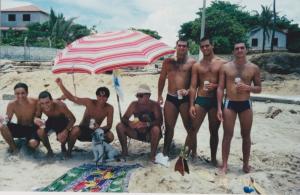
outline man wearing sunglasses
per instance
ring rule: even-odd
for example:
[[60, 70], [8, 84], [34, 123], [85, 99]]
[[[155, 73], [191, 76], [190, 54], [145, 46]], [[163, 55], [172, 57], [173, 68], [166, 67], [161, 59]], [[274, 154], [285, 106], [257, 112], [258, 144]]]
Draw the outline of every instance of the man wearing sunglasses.
[[[119, 140], [121, 144], [122, 150], [122, 155], [124, 158], [128, 155], [127, 140], [127, 136], [134, 139], [146, 142], [150, 142], [151, 146], [150, 160], [153, 162], [155, 161], [155, 157], [159, 141], [162, 135], [161, 131], [162, 119], [162, 114], [160, 106], [157, 102], [150, 99], [151, 93], [149, 86], [144, 84], [141, 84], [138, 89], [136, 94], [137, 100], [132, 102], [127, 109], [127, 110], [123, 116], [120, 123], [116, 127]], [[134, 116], [134, 120], [130, 120], [130, 116]]]
[[[75, 103], [86, 107], [82, 120], [79, 126], [74, 126], [69, 136], [67, 156], [71, 157], [72, 149], [77, 139], [81, 141], [92, 141], [92, 134], [96, 128], [100, 128], [104, 130], [105, 136], [105, 140], [108, 144], [113, 141], [114, 137], [113, 133], [110, 130], [112, 126], [113, 120], [113, 113], [114, 109], [111, 104], [107, 103], [110, 93], [107, 87], [99, 87], [96, 91], [96, 95], [97, 99], [85, 98], [80, 98], [75, 96], [68, 91], [63, 84], [61, 79], [57, 77], [56, 82], [60, 88], [66, 98]], [[106, 117], [106, 125], [101, 125]], [[90, 124], [92, 121], [92, 127]]]
[[[191, 125], [189, 114], [189, 100], [188, 91], [190, 84], [192, 66], [196, 61], [188, 56], [188, 42], [184, 40], [178, 40], [176, 44], [176, 53], [174, 57], [165, 59], [163, 63], [158, 83], [158, 101], [161, 105], [164, 103], [165, 132], [163, 155], [169, 155], [171, 145], [174, 134], [174, 130], [179, 113], [180, 113], [186, 131], [190, 131]], [[167, 95], [165, 103], [163, 101], [162, 95], [166, 80], [168, 80], [168, 86]]]
[[[258, 66], [246, 60], [246, 55], [247, 51], [245, 43], [241, 42], [237, 42], [234, 46], [233, 56], [236, 58], [232, 61], [227, 63], [221, 67], [219, 74], [219, 83], [217, 91], [218, 107], [218, 119], [223, 122], [223, 126], [224, 132], [222, 144], [222, 158], [223, 162], [220, 170], [220, 174], [226, 174], [228, 167], [228, 160], [230, 149], [231, 140], [233, 136], [234, 128], [237, 115], [239, 116], [242, 140], [243, 162], [243, 170], [246, 174], [250, 172], [249, 160], [250, 156], [251, 140], [250, 134], [253, 118], [252, 104], [250, 100], [250, 93], [260, 93], [261, 89], [260, 70]], [[226, 93], [223, 112], [222, 111], [222, 104], [225, 87], [226, 89]]]

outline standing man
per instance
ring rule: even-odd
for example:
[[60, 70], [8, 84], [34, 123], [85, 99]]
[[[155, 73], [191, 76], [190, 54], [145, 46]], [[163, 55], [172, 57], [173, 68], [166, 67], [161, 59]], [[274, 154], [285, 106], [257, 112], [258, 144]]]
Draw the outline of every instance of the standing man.
[[[37, 127], [33, 122], [37, 107], [37, 100], [32, 98], [28, 97], [28, 86], [24, 83], [17, 83], [14, 88], [14, 93], [16, 99], [8, 103], [7, 109], [5, 117], [1, 117], [0, 124], [0, 130], [4, 140], [8, 143], [9, 147], [9, 151], [16, 155], [18, 151], [17, 147], [14, 141], [14, 138], [26, 138], [29, 147], [35, 149], [39, 144], [39, 139], [37, 133]], [[11, 122], [13, 115], [15, 115], [17, 119], [17, 124]]]
[[[92, 134], [96, 129], [100, 127], [104, 131], [105, 135], [105, 140], [108, 144], [113, 141], [114, 137], [113, 133], [110, 130], [112, 126], [113, 120], [113, 113], [114, 109], [113, 106], [107, 103], [110, 93], [107, 87], [99, 87], [96, 92], [97, 99], [84, 98], [80, 98], [73, 95], [67, 90], [63, 84], [61, 79], [57, 77], [56, 82], [60, 88], [66, 98], [75, 103], [86, 107], [82, 120], [79, 126], [75, 126], [70, 133], [68, 145], [68, 149], [67, 153], [70, 158], [71, 156], [72, 149], [77, 139], [81, 141], [87, 141], [92, 142]], [[107, 122], [106, 125], [100, 126], [106, 117]], [[89, 125], [92, 120], [92, 127]]]
[[[122, 156], [125, 158], [128, 154], [127, 140], [127, 136], [134, 139], [142, 141], [151, 143], [151, 150], [150, 159], [153, 163], [155, 161], [155, 157], [159, 141], [162, 135], [161, 130], [162, 120], [162, 112], [160, 106], [157, 102], [150, 99], [151, 93], [149, 86], [144, 84], [141, 84], [138, 89], [136, 95], [138, 100], [131, 103], [128, 108], [121, 120], [121, 123], [118, 124], [116, 128], [117, 128], [118, 137], [121, 144], [122, 150]], [[134, 115], [135, 120], [130, 122], [129, 118]]]
[[[239, 42], [234, 45], [234, 50], [233, 52], [235, 59], [221, 67], [219, 75], [219, 85], [217, 90], [218, 106], [218, 117], [220, 121], [223, 121], [223, 125], [224, 133], [222, 145], [222, 159], [223, 161], [221, 170], [221, 174], [226, 174], [228, 166], [228, 160], [230, 149], [231, 140], [233, 136], [235, 122], [238, 114], [240, 124], [242, 140], [243, 162], [243, 170], [246, 174], [250, 172], [249, 160], [250, 154], [251, 140], [250, 135], [253, 118], [252, 104], [250, 100], [250, 93], [260, 93], [261, 89], [260, 70], [258, 66], [246, 60], [246, 54], [247, 52], [245, 43]], [[224, 109], [222, 114], [222, 103], [225, 87], [226, 89], [226, 95], [224, 103]]]
[[168, 58], [164, 60], [158, 83], [158, 102], [162, 105], [163, 103], [163, 99], [162, 95], [165, 84], [166, 78], [168, 81], [168, 92], [164, 106], [165, 129], [165, 133], [163, 155], [169, 155], [170, 150], [170, 146], [174, 135], [174, 130], [179, 112], [180, 114], [186, 131], [189, 131], [191, 126], [190, 124], [189, 109], [189, 95], [188, 89], [190, 85], [190, 82], [192, 66], [196, 61], [188, 56], [188, 42], [183, 40], [178, 40], [176, 44], [176, 53], [174, 58]]
[[[71, 130], [76, 120], [72, 113], [64, 103], [59, 100], [53, 100], [51, 95], [48, 91], [44, 91], [39, 94], [39, 105], [37, 110], [36, 117], [34, 120], [35, 124], [39, 126], [38, 133], [40, 138], [47, 149], [48, 152], [47, 156], [52, 156], [53, 152], [50, 145], [48, 137], [48, 133], [53, 130], [55, 131], [57, 136], [57, 140], [61, 143], [61, 150], [66, 156], [66, 149], [65, 145], [67, 141], [69, 133]], [[42, 112], [48, 117], [45, 123], [41, 118]]]
[[188, 147], [192, 149], [192, 156], [195, 157], [197, 148], [197, 133], [207, 113], [208, 113], [209, 129], [210, 133], [210, 137], [211, 159], [212, 164], [217, 165], [216, 157], [218, 144], [219, 140], [218, 133], [220, 122], [217, 117], [217, 99], [216, 92], [218, 85], [218, 79], [220, 67], [226, 62], [220, 58], [214, 55], [213, 46], [209, 38], [205, 37], [200, 40], [200, 48], [203, 55], [203, 59], [199, 62], [195, 63], [192, 68], [192, 76], [190, 88], [190, 115], [192, 118], [192, 128], [188, 136], [190, 146]]

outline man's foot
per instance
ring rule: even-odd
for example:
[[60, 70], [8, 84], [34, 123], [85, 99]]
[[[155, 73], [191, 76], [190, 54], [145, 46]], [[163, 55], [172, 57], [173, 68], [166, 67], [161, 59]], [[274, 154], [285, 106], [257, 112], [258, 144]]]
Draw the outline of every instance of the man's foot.
[[251, 171], [252, 167], [248, 165], [244, 165], [243, 167], [243, 171], [246, 173], [249, 173]]
[[10, 147], [7, 149], [7, 152], [11, 154], [12, 155], [17, 155], [19, 153], [19, 149], [17, 148], [14, 149]]
[[218, 161], [216, 159], [212, 159], [211, 162], [212, 165], [216, 167], [218, 167]]
[[227, 171], [227, 167], [223, 166], [223, 167], [218, 168], [216, 172], [215, 171], [215, 175], [219, 176], [223, 176], [226, 175]]
[[46, 156], [49, 158], [52, 158], [54, 155], [53, 151], [51, 150], [49, 151], [48, 151]]

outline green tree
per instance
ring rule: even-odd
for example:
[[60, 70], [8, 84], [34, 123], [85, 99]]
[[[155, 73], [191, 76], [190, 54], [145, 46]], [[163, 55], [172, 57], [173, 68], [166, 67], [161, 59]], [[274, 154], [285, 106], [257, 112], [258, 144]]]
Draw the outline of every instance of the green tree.
[[262, 11], [260, 14], [259, 22], [258, 26], [263, 29], [263, 41], [262, 50], [263, 54], [265, 51], [265, 47], [266, 39], [270, 40], [270, 29], [274, 28], [273, 27], [272, 23], [272, 19], [273, 15], [271, 10], [270, 7], [261, 5]]
[[154, 38], [159, 40], [161, 37], [158, 33], [157, 31], [149, 29], [140, 29], [130, 28], [130, 30], [136, 30], [144, 33], [153, 37], [154, 37]]

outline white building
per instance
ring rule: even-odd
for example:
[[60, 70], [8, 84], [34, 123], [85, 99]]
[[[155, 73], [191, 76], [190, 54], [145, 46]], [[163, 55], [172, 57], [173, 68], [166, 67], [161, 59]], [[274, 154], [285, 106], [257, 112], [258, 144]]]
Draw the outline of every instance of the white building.
[[23, 6], [12, 8], [1, 10], [1, 30], [5, 35], [5, 31], [9, 30], [11, 27], [13, 30], [24, 31], [22, 30], [27, 30], [27, 26], [28, 24], [37, 23], [44, 23], [44, 22], [49, 20], [49, 14], [46, 12], [33, 5], [28, 5], [30, 6]]
[[[263, 29], [261, 28], [255, 28], [248, 32], [248, 37], [249, 37], [248, 41], [249, 49], [252, 51], [261, 51], [263, 47]], [[279, 50], [283, 51], [286, 50], [287, 50], [286, 45], [287, 41], [287, 37], [285, 33], [280, 31], [275, 31], [274, 41], [274, 45], [273, 49], [278, 51]], [[268, 38], [266, 35], [265, 42], [265, 49], [266, 51], [271, 49], [271, 44], [272, 30], [268, 30], [269, 36]]]

